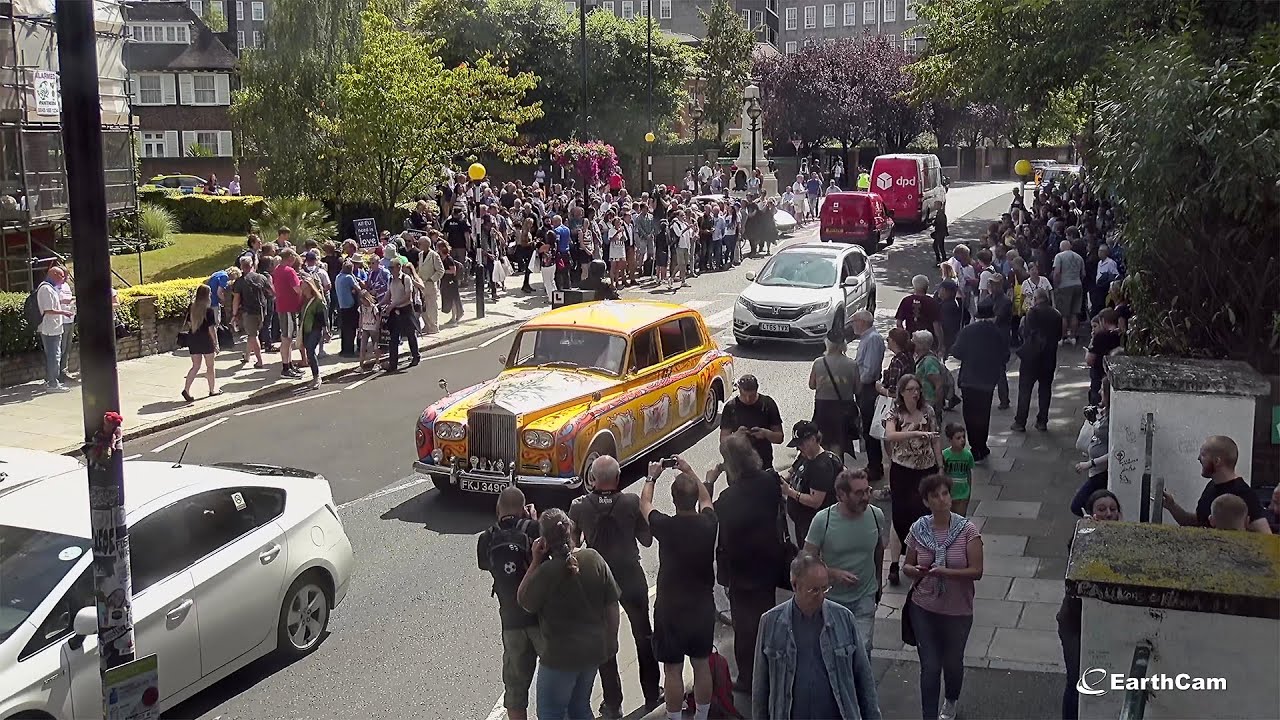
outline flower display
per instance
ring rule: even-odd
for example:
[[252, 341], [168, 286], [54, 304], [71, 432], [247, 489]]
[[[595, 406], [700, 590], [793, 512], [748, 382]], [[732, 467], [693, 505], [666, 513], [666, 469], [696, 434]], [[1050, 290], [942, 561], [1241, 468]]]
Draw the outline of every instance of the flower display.
[[616, 151], [612, 145], [599, 141], [571, 141], [553, 141], [550, 145], [549, 149], [552, 160], [558, 167], [570, 167], [586, 185], [590, 185], [608, 177], [618, 165]]

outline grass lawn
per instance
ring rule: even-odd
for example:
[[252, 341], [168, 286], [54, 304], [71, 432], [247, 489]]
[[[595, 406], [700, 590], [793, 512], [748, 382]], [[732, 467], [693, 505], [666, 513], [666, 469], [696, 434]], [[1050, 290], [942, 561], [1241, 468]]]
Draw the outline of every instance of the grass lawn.
[[214, 272], [229, 267], [246, 245], [244, 235], [217, 234], [178, 233], [174, 244], [168, 247], [141, 253], [143, 277], [139, 278], [138, 254], [117, 255], [111, 257], [111, 266], [116, 274], [112, 279], [115, 286], [123, 286], [122, 278], [130, 284], [137, 284], [195, 277], [206, 278]]

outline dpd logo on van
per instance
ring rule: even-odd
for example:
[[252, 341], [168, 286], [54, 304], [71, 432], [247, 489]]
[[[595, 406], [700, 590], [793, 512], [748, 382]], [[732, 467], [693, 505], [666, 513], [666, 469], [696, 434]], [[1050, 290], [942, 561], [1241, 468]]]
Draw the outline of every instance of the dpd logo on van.
[[916, 184], [916, 179], [912, 177], [903, 177], [895, 179], [887, 172], [883, 172], [875, 178], [877, 188], [884, 190], [888, 190], [896, 184], [900, 187], [913, 186]]

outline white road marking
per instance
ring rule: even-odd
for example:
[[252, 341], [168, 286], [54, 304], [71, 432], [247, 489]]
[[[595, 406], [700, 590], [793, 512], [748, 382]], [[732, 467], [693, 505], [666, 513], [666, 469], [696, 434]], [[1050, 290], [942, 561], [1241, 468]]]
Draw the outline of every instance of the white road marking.
[[471, 347], [444, 353], [426, 356], [421, 357], [422, 360], [430, 360], [453, 356], [477, 349], [476, 347]]
[[503, 720], [506, 714], [505, 709], [503, 706], [504, 695], [500, 695], [489, 715], [487, 716], [486, 720]]
[[379, 498], [384, 496], [420, 485], [432, 481], [428, 476], [410, 476], [413, 477], [406, 482], [402, 479], [399, 484], [395, 484], [361, 497], [342, 504], [338, 505], [338, 509], [343, 509], [360, 503]]
[[699, 309], [712, 304], [712, 301], [703, 299], [693, 299], [683, 303], [683, 305], [692, 309]]
[[153, 449], [151, 453], [159, 453], [164, 451], [207, 430], [226, 422], [228, 418], [222, 417], [207, 424], [197, 429], [180, 436], [168, 442]]
[[484, 348], [505, 337], [515, 332], [515, 328], [513, 328], [485, 341], [478, 346], [480, 348]]
[[722, 326], [731, 321], [734, 309], [731, 307], [727, 309], [710, 316], [703, 319], [708, 326], [713, 328]]
[[373, 379], [383, 374], [381, 371], [377, 371], [345, 387], [344, 390], [354, 390]]
[[143, 455], [139, 454], [135, 454], [133, 455], [127, 456], [123, 458], [123, 461], [128, 461], [140, 458]]
[[263, 406], [235, 413], [236, 416], [243, 416], [301, 402], [320, 398], [340, 393], [342, 390], [333, 390], [328, 392], [308, 395], [290, 400]]

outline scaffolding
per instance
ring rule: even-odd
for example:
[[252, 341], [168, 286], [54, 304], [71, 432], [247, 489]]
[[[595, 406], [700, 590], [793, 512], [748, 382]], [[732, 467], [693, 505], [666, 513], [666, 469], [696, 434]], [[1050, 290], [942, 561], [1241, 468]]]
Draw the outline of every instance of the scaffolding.
[[[0, 291], [31, 291], [42, 277], [44, 262], [63, 257], [58, 248], [67, 246], [69, 226], [67, 182], [62, 141], [54, 0], [0, 0]], [[134, 215], [136, 228], [137, 197], [135, 123], [129, 108], [129, 77], [122, 60], [126, 34], [122, 4], [116, 0], [93, 0], [96, 26], [107, 206], [111, 218]]]

